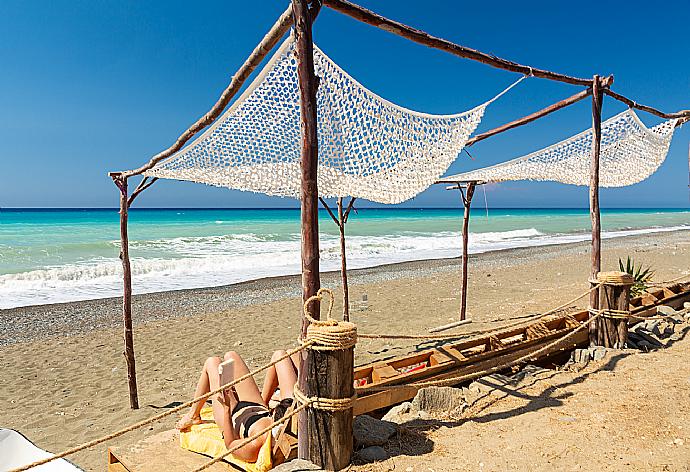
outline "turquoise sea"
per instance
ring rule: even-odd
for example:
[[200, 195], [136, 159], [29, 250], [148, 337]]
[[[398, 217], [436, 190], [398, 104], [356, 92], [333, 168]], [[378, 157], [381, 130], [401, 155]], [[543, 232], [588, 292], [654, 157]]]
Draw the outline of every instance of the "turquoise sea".
[[[221, 285], [263, 277], [299, 273], [299, 210], [266, 209], [133, 209], [130, 214], [130, 238], [135, 293]], [[117, 209], [1, 209], [0, 214], [0, 308], [108, 297], [121, 295], [121, 268], [119, 260], [119, 221]], [[459, 209], [360, 209], [347, 223], [349, 268], [358, 268], [394, 262], [459, 256], [461, 252], [460, 228], [462, 215]], [[518, 247], [560, 244], [589, 239], [589, 214], [587, 209], [490, 209], [487, 214], [482, 208], [472, 211], [469, 250], [474, 253]], [[662, 209], [617, 209], [602, 211], [603, 238], [634, 234], [690, 229], [690, 211]], [[339, 266], [338, 232], [329, 216], [322, 210], [320, 220], [322, 270], [336, 270]]]

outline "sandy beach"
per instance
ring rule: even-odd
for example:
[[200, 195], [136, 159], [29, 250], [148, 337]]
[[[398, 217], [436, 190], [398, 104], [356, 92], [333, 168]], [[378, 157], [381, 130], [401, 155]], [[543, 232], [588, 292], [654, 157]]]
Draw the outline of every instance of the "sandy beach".
[[[121, 328], [120, 299], [110, 299], [0, 310], [0, 403], [2, 407], [2, 427], [17, 429], [41, 447], [56, 452], [160, 412], [164, 407], [190, 399], [200, 366], [207, 357], [235, 349], [254, 367], [268, 360], [273, 349], [294, 347], [300, 320], [299, 277], [293, 276], [259, 280], [225, 287], [141, 295], [134, 298], [135, 341], [141, 410], [129, 410]], [[460, 332], [499, 326], [512, 318], [553, 308], [586, 290], [589, 262], [589, 244], [574, 244], [502, 251], [471, 256], [468, 311], [473, 323], [456, 331]], [[459, 312], [459, 263], [458, 259], [412, 262], [350, 272], [352, 316], [361, 333], [415, 333], [456, 320]], [[617, 270], [617, 258], [629, 256], [656, 269], [656, 282], [671, 279], [690, 272], [690, 231], [679, 231], [606, 240], [603, 244], [602, 270]], [[416, 345], [375, 340], [360, 340], [356, 350], [356, 363], [408, 351]], [[102, 470], [106, 461], [104, 445], [74, 456], [71, 460], [88, 470]], [[176, 417], [117, 439], [112, 444], [132, 443], [152, 433], [172, 428]], [[338, 289], [339, 274], [323, 274], [323, 285]], [[531, 428], [554, 428], [553, 424], [540, 424], [536, 418]], [[339, 290], [334, 315], [341, 313]], [[532, 470], [548, 470], [543, 462]], [[686, 407], [682, 412], [687, 422], [689, 412]], [[367, 304], [361, 302], [366, 293]]]

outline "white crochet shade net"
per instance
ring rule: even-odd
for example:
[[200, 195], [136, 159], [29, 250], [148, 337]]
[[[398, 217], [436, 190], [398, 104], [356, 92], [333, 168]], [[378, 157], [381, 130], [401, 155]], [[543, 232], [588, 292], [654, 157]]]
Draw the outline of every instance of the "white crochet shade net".
[[[319, 148], [318, 175], [319, 195], [324, 197], [351, 196], [382, 203], [399, 203], [415, 196], [430, 186], [445, 172], [461, 151], [470, 135], [480, 123], [487, 105], [518, 83], [520, 79], [496, 97], [468, 111], [452, 115], [433, 115], [412, 111], [393, 104], [363, 87], [314, 45], [315, 74], [320, 78], [317, 96], [318, 136]], [[182, 150], [145, 172], [146, 176], [190, 181], [271, 195], [299, 198], [301, 185], [300, 173], [300, 119], [299, 92], [293, 39], [288, 38], [248, 88], [210, 128]]]
[[[601, 187], [623, 187], [643, 181], [652, 175], [664, 161], [667, 156], [677, 121], [672, 119], [649, 129], [642, 123], [633, 110], [629, 109], [603, 122], [600, 155], [599, 183]], [[558, 143], [528, 155], [492, 166], [441, 178], [445, 181], [470, 181], [493, 182], [524, 180], [553, 181], [576, 185], [589, 185], [591, 156], [593, 134], [591, 129]]]

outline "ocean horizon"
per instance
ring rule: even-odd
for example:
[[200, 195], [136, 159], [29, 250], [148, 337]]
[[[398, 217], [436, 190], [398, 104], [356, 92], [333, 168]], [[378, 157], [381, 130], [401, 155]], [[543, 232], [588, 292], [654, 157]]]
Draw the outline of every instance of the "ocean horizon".
[[[266, 277], [296, 274], [300, 271], [300, 233], [298, 208], [132, 208], [130, 212], [130, 254], [132, 261], [134, 294], [218, 286]], [[121, 267], [119, 259], [119, 216], [116, 208], [1, 208], [0, 213], [0, 309], [32, 305], [121, 296]], [[389, 208], [361, 207], [350, 218], [346, 227], [348, 267], [353, 269], [407, 261], [459, 257], [462, 250], [460, 234], [462, 212], [461, 208]], [[515, 248], [579, 242], [590, 239], [589, 209], [583, 208], [488, 208], [477, 207], [472, 210], [468, 251], [472, 254]], [[690, 210], [681, 208], [602, 208], [602, 238], [690, 229]], [[340, 260], [337, 228], [325, 210], [320, 209], [320, 236], [321, 270], [339, 270]]]

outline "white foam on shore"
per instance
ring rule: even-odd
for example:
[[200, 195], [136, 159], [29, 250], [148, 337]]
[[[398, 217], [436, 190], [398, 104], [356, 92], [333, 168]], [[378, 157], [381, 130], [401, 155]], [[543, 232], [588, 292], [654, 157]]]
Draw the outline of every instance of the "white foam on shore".
[[[296, 274], [300, 271], [300, 249], [299, 234], [288, 240], [273, 240], [270, 236], [238, 235], [161, 239], [153, 241], [132, 242], [132, 254], [169, 252], [177, 257], [132, 257], [133, 289], [135, 294], [182, 289], [220, 286], [265, 277]], [[113, 297], [122, 295], [121, 264], [118, 258], [100, 258], [76, 264], [70, 264], [13, 274], [0, 275], [0, 309], [43, 304]], [[456, 257], [461, 253], [461, 241], [458, 232], [444, 232], [431, 235], [409, 234], [385, 236], [349, 236], [347, 242], [348, 268], [361, 268], [390, 263]], [[589, 233], [567, 234], [544, 234], [532, 228], [501, 232], [470, 233], [469, 252], [473, 254], [522, 247], [531, 247], [587, 241], [590, 237]], [[321, 269], [325, 271], [340, 269], [339, 241], [335, 236], [321, 236]], [[690, 225], [656, 228], [623, 230], [603, 232], [601, 237], [606, 239], [634, 235], [690, 229]]]

